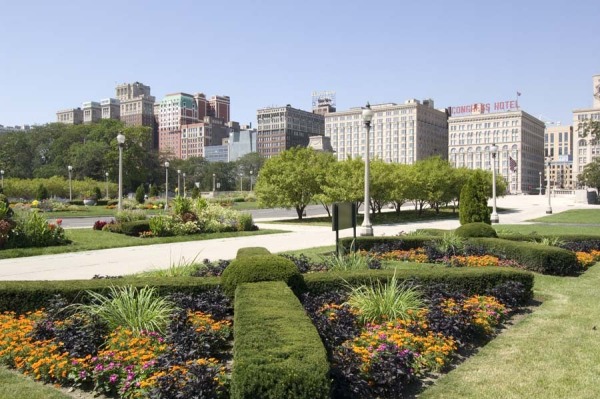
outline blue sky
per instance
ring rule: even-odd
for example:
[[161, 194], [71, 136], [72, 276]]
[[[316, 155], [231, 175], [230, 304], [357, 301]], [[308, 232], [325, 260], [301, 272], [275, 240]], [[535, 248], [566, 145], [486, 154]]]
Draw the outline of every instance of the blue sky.
[[592, 75], [600, 73], [600, 43], [598, 25], [600, 2], [596, 0], [420, 1], [266, 1], [125, 1], [107, 0], [100, 2], [30, 0], [26, 2], [0, 0], [0, 124], [7, 125], [54, 122], [56, 110], [79, 106], [85, 101], [114, 97], [115, 83], [140, 81], [150, 86], [158, 101], [167, 93], [180, 92], [230, 95], [232, 120], [255, 124], [257, 108], [286, 104], [310, 110], [312, 91], [335, 90], [338, 109], [343, 110], [367, 103], [402, 102], [410, 98], [434, 98], [436, 108], [514, 99], [518, 90], [521, 109], [545, 120], [571, 123], [573, 109], [592, 106]]

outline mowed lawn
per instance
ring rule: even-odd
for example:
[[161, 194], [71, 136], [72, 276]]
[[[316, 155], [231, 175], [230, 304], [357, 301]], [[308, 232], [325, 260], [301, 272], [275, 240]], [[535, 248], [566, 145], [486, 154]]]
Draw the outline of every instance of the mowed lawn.
[[600, 262], [580, 276], [576, 277], [557, 277], [536, 275], [535, 286], [535, 297], [543, 302], [532, 312], [504, 331], [476, 354], [448, 374], [439, 378], [432, 387], [427, 388], [418, 398], [423, 399], [453, 398], [494, 399], [525, 398], [530, 399], [589, 398], [600, 398], [600, 302], [598, 296], [600, 284]]
[[596, 224], [600, 225], [600, 205], [597, 209], [578, 209], [568, 210], [560, 213], [549, 215], [532, 220], [539, 223], [560, 223], [583, 224]]

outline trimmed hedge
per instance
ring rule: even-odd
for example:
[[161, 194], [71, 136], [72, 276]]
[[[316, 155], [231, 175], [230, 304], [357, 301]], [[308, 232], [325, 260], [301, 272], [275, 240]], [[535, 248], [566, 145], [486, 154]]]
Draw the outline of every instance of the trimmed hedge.
[[504, 239], [488, 238], [471, 238], [468, 242], [483, 246], [491, 255], [516, 261], [526, 269], [544, 274], [557, 275], [562, 276], [578, 274], [581, 270], [575, 253], [561, 248], [542, 245], [536, 243], [512, 241]]
[[140, 233], [151, 230], [149, 224], [149, 220], [138, 220], [134, 221], [125, 222], [121, 223], [121, 229], [120, 229], [122, 233], [130, 236], [139, 237]]
[[534, 275], [530, 272], [506, 267], [472, 268], [452, 268], [436, 265], [432, 265], [428, 267], [424, 266], [414, 270], [398, 269], [373, 270], [345, 272], [311, 273], [304, 276], [307, 291], [315, 294], [324, 293], [337, 289], [345, 289], [349, 286], [366, 285], [372, 284], [376, 281], [387, 282], [395, 275], [399, 281], [411, 281], [422, 287], [434, 284], [444, 284], [451, 290], [464, 290], [468, 295], [485, 294], [488, 290], [508, 281], [522, 282], [526, 294], [520, 299], [522, 304], [527, 303], [533, 296]]
[[242, 257], [261, 255], [269, 255], [271, 254], [269, 250], [263, 247], [244, 247], [238, 249], [236, 256], [238, 259]]
[[346, 251], [350, 251], [352, 248], [357, 251], [362, 250], [368, 251], [375, 246], [386, 244], [401, 242], [401, 249], [406, 250], [422, 247], [427, 243], [431, 241], [440, 238], [435, 236], [396, 236], [392, 237], [386, 236], [379, 236], [377, 237], [358, 237], [355, 239], [352, 237], [346, 237], [339, 240], [342, 246]]
[[283, 257], [276, 255], [255, 255], [249, 256], [239, 257], [232, 261], [224, 271], [221, 277], [222, 288], [227, 295], [233, 296], [236, 288], [241, 283], [265, 281], [283, 281], [291, 287], [296, 293], [300, 293], [304, 288], [304, 280], [298, 269], [292, 261]]
[[329, 366], [325, 349], [316, 329], [296, 296], [282, 281], [241, 284], [236, 291], [234, 306], [234, 343], [233, 354], [234, 358], [231, 382], [231, 398], [236, 399], [256, 398], [267, 399], [279, 399], [330, 398]]
[[497, 234], [494, 228], [490, 225], [485, 223], [479, 222], [474, 222], [472, 223], [468, 223], [461, 226], [455, 230], [455, 234], [461, 237], [467, 238], [472, 237], [490, 237], [497, 238]]
[[110, 286], [131, 285], [140, 288], [147, 286], [155, 287], [158, 293], [164, 295], [176, 292], [181, 292], [189, 294], [198, 293], [217, 288], [221, 282], [218, 277], [193, 278], [185, 277], [152, 278], [131, 278], [52, 281], [0, 281], [0, 312], [7, 311], [14, 311], [20, 314], [30, 311], [34, 311], [47, 306], [49, 299], [58, 294], [64, 297], [68, 302], [85, 301], [82, 295], [87, 290], [108, 294]]
[[535, 241], [540, 242], [543, 238], [548, 238], [552, 239], [557, 238], [564, 243], [559, 246], [563, 248], [575, 251], [583, 251], [588, 252], [592, 250], [600, 250], [600, 235], [564, 234], [566, 235], [549, 235], [539, 234], [500, 234], [498, 238], [514, 241]]

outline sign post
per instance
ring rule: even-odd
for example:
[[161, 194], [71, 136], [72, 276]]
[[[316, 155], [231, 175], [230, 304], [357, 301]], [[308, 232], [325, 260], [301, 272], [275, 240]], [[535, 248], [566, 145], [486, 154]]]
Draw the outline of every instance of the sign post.
[[355, 240], [356, 238], [357, 212], [356, 203], [346, 202], [339, 203], [334, 203], [333, 206], [332, 229], [336, 232], [336, 253], [339, 254], [339, 230], [350, 228], [353, 228], [353, 236]]

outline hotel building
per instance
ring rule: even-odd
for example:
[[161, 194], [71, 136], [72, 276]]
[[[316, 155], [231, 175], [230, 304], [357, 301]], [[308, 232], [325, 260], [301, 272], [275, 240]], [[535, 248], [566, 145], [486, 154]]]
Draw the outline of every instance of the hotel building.
[[583, 125], [587, 120], [600, 121], [600, 75], [596, 75], [592, 77], [593, 100], [593, 104], [591, 108], [581, 109], [577, 109], [573, 111], [573, 130], [576, 135], [573, 144], [573, 180], [578, 187], [577, 177], [583, 170], [586, 165], [592, 162], [596, 159], [600, 158], [600, 140], [596, 140], [589, 136], [583, 138]]
[[[550, 182], [551, 187], [561, 189], [574, 189], [575, 185], [573, 179], [573, 130], [571, 126], [557, 124], [553, 126], [546, 126], [544, 140], [544, 153], [546, 160], [550, 160], [550, 166], [549, 170]], [[543, 179], [542, 187], [544, 187], [548, 184], [546, 175], [548, 172], [548, 166], [546, 165], [541, 172]]]
[[500, 175], [504, 177], [508, 183], [508, 191], [513, 194], [522, 193], [536, 193], [539, 185], [540, 172], [544, 167], [544, 137], [545, 125], [542, 121], [519, 109], [517, 101], [507, 101], [491, 104], [476, 104], [467, 106], [450, 108], [452, 116], [448, 119], [449, 133], [449, 160], [454, 166], [475, 169], [491, 170], [491, 158], [490, 148], [494, 143], [499, 148], [496, 157], [496, 169]]
[[[446, 160], [448, 156], [448, 128], [446, 112], [434, 109], [434, 102], [430, 99], [419, 101], [415, 99], [411, 99], [402, 104], [391, 103], [371, 105], [374, 115], [371, 123], [370, 140], [371, 157], [382, 159], [386, 162], [393, 162], [405, 164], [412, 164], [419, 160], [435, 155], [439, 155]], [[346, 111], [325, 113], [325, 136], [331, 137], [331, 146], [336, 153], [338, 160], [344, 160], [348, 158], [364, 157], [366, 132], [362, 116], [362, 107], [355, 107]]]

